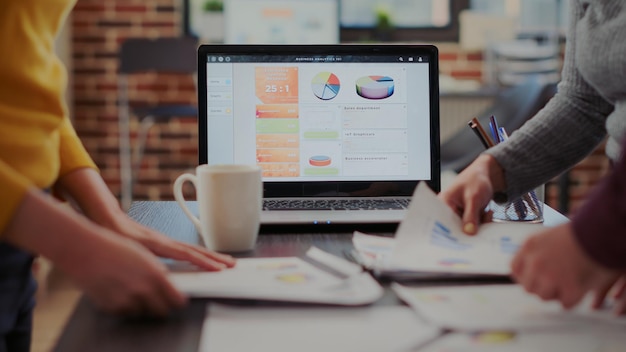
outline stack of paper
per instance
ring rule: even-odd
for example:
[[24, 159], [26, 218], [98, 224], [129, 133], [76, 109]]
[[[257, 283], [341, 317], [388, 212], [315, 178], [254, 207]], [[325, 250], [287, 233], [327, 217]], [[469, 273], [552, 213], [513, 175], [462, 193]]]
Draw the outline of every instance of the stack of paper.
[[599, 310], [592, 310], [590, 302], [591, 296], [572, 310], [564, 310], [557, 301], [544, 302], [538, 297], [525, 292], [521, 286], [508, 284], [500, 285], [453, 286], [443, 287], [409, 287], [394, 283], [392, 288], [400, 298], [414, 308], [418, 315], [431, 324], [443, 328], [452, 329], [458, 331], [487, 331], [491, 330], [540, 331], [550, 328], [592, 327], [601, 325], [626, 327], [626, 318], [616, 318], [609, 307]]
[[456, 214], [429, 189], [425, 183], [420, 183], [415, 191], [405, 217], [399, 226], [394, 239], [383, 238], [355, 233], [353, 241], [355, 247], [366, 264], [385, 272], [432, 272], [497, 275], [508, 276], [510, 272], [510, 261], [522, 243], [531, 235], [543, 228], [541, 224], [513, 223], [489, 223], [481, 225], [477, 236], [469, 236], [463, 233], [461, 227], [461, 218]]
[[360, 267], [313, 247], [307, 254], [309, 258], [331, 268], [332, 272], [321, 269], [297, 257], [251, 258], [239, 259], [234, 268], [216, 272], [185, 272], [171, 273], [169, 277], [175, 287], [192, 297], [247, 299], [294, 302], [318, 303], [344, 305], [366, 305], [374, 302], [382, 296], [384, 289], [367, 273], [362, 271]]
[[575, 329], [566, 331], [548, 331], [532, 333], [505, 331], [490, 331], [471, 333], [453, 333], [443, 336], [419, 351], [424, 352], [541, 352], [613, 352], [624, 351], [626, 344], [626, 334], [619, 330], [605, 331], [582, 329]]
[[596, 310], [591, 309], [591, 296], [586, 297], [574, 310], [566, 311], [556, 301], [544, 302], [539, 298], [526, 292], [518, 285], [493, 285], [434, 287], [409, 287], [393, 283], [392, 288], [402, 300], [409, 304], [421, 318], [429, 324], [451, 332], [437, 339], [420, 351], [436, 352], [513, 351], [555, 352], [622, 351], [626, 346], [626, 317], [615, 317], [612, 312], [612, 303], [611, 299], [602, 309]]
[[374, 352], [387, 351], [408, 351], [418, 347], [441, 334], [439, 329], [424, 324], [408, 307], [396, 306], [357, 308], [293, 307], [242, 307], [211, 304], [208, 309], [199, 351], [289, 351], [310, 352], [329, 351], [370, 351]]

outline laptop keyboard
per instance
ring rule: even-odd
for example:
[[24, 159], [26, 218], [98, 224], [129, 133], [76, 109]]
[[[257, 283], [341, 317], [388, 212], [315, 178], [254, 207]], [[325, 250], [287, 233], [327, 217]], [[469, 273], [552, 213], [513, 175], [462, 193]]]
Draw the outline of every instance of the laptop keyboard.
[[401, 198], [399, 199], [330, 199], [332, 200], [316, 199], [307, 200], [303, 199], [291, 200], [282, 199], [278, 200], [268, 199], [264, 199], [263, 204], [264, 210], [387, 210], [406, 209], [410, 201], [408, 198]]

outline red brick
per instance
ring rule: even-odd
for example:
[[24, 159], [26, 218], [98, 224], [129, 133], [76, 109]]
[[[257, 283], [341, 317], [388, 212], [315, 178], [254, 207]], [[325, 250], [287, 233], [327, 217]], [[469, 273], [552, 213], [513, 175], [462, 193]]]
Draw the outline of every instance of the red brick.
[[117, 92], [118, 87], [117, 86], [116, 84], [108, 83], [99, 83], [97, 84], [96, 85], [96, 89], [101, 92], [104, 91], [113, 91]]
[[166, 84], [160, 83], [153, 83], [149, 84], [138, 84], [136, 87], [138, 91], [144, 91], [143, 94], [146, 91], [161, 92], [167, 91], [167, 90], [171, 87]]
[[442, 61], [456, 61], [458, 58], [458, 54], [456, 53], [451, 53], [445, 52], [447, 53], [440, 53], [439, 56], [439, 60]]
[[143, 27], [152, 28], [157, 27], [161, 28], [174, 27], [175, 23], [172, 21], [144, 21], [142, 24]]
[[482, 77], [482, 72], [478, 70], [452, 70], [450, 74], [451, 76], [455, 78], [466, 79], [478, 79]]
[[140, 13], [148, 11], [148, 7], [144, 5], [116, 5], [115, 7], [115, 11], [118, 12], [130, 12], [135, 13], [139, 12]]
[[105, 8], [104, 4], [98, 3], [87, 3], [83, 1], [78, 1], [76, 5], [74, 6], [73, 11], [74, 13], [85, 12], [102, 12], [106, 9]]
[[474, 52], [476, 53], [469, 53], [466, 55], [466, 59], [469, 61], [483, 61], [483, 54], [479, 52]]
[[101, 36], [83, 36], [79, 34], [74, 34], [73, 38], [73, 42], [76, 43], [100, 44], [101, 44], [105, 43], [106, 39], [105, 37]]

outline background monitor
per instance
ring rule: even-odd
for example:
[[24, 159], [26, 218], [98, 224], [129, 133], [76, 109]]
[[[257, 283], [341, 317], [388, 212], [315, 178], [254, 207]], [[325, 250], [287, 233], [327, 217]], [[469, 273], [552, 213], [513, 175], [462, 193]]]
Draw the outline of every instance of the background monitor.
[[339, 9], [338, 0], [224, 0], [224, 43], [229, 44], [334, 44], [339, 42]]

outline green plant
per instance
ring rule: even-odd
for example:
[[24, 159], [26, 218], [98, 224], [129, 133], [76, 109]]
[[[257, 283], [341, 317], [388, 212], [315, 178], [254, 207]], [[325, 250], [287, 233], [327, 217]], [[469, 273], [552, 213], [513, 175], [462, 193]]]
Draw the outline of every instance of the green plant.
[[203, 6], [203, 10], [206, 12], [222, 12], [223, 10], [223, 1], [221, 0], [208, 0], [204, 2]]
[[393, 28], [392, 20], [391, 19], [391, 15], [387, 9], [380, 7], [376, 9], [376, 26], [377, 30], [382, 31], [387, 31]]

